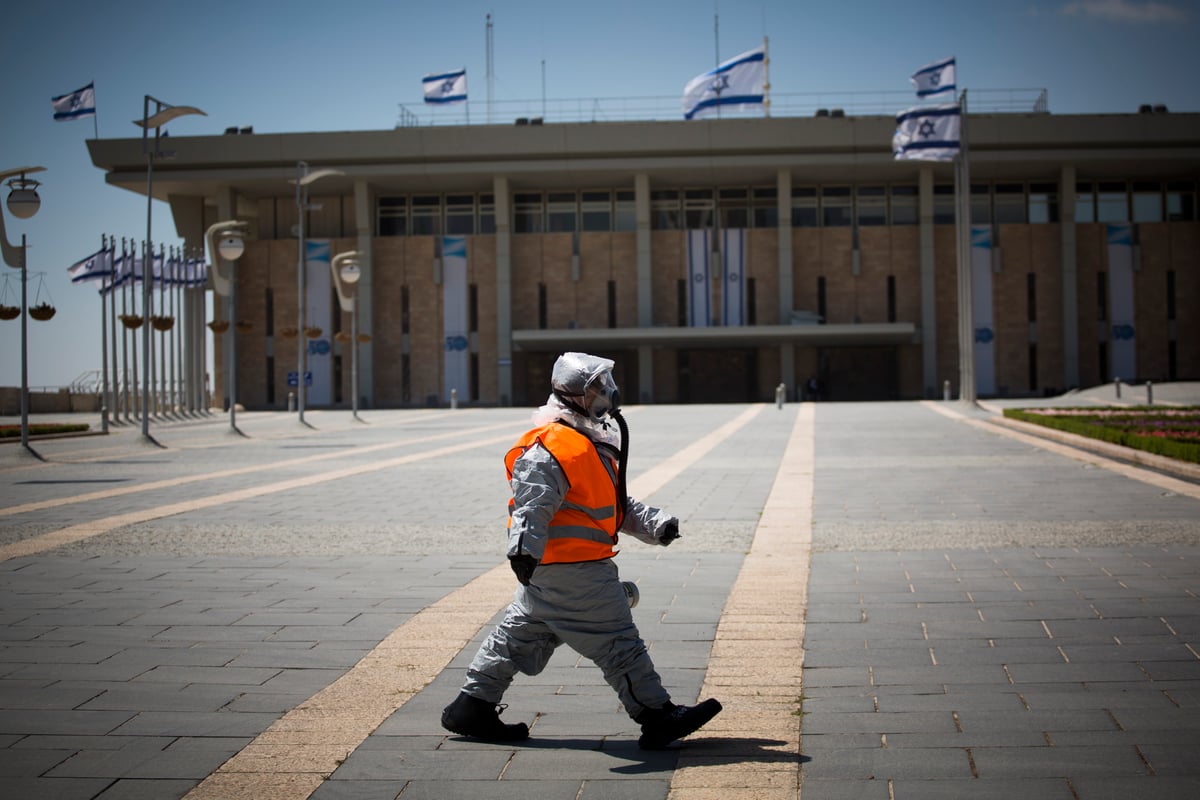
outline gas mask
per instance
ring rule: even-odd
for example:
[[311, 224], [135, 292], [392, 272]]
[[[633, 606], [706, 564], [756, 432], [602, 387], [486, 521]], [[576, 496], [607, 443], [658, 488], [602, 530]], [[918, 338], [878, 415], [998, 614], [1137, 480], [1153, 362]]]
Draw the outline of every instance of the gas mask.
[[599, 421], [619, 408], [619, 392], [612, 375], [613, 361], [583, 353], [569, 352], [559, 357], [554, 364], [552, 375], [552, 391], [567, 406], [591, 420]]

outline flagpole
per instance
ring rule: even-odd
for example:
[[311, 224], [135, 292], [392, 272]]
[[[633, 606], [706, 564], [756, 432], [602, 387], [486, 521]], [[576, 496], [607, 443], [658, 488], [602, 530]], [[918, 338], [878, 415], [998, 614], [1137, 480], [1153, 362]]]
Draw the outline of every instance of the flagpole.
[[109, 253], [110, 265], [110, 274], [109, 295], [113, 295], [108, 319], [106, 321], [110, 329], [111, 353], [111, 360], [112, 368], [110, 386], [111, 393], [110, 410], [113, 421], [120, 425], [119, 412], [119, 393], [120, 389], [118, 352], [117, 348], [116, 307], [116, 296], [112, 294], [116, 288], [118, 278], [115, 261], [115, 237], [110, 237], [110, 249]]
[[973, 404], [977, 400], [974, 363], [973, 289], [971, 261], [971, 193], [967, 128], [967, 90], [963, 89], [960, 96], [960, 144], [956, 174], [956, 189], [958, 204], [958, 260], [960, 400]]
[[[102, 304], [100, 321], [102, 348], [101, 415], [101, 429], [102, 433], [108, 433], [109, 421], [109, 399], [107, 321], [108, 314], [107, 309], [106, 280], [111, 282], [111, 264], [109, 264], [108, 279], [102, 278], [100, 292]], [[107, 252], [107, 237], [102, 233], [101, 261], [103, 265]]]

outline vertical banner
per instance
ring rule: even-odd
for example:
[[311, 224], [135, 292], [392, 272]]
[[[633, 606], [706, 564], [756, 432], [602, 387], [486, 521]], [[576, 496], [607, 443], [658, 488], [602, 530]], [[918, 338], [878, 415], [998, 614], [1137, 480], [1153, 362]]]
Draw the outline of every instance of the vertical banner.
[[741, 326], [745, 324], [745, 310], [746, 306], [745, 291], [745, 229], [725, 229], [721, 231], [722, 243], [721, 247], [723, 272], [722, 289], [722, 326]]
[[448, 237], [442, 239], [443, 283], [444, 356], [444, 401], [451, 402], [451, 389], [457, 389], [459, 401], [469, 399], [469, 363], [467, 249], [466, 236]]
[[972, 310], [974, 329], [975, 388], [977, 394], [996, 395], [992, 285], [992, 227], [973, 225], [971, 229], [971, 246]]
[[318, 338], [311, 339], [300, 333], [301, 338], [307, 347], [307, 370], [312, 376], [311, 382], [306, 391], [307, 406], [328, 406], [333, 404], [333, 376], [331, 347], [332, 329], [332, 291], [330, 265], [331, 249], [329, 240], [306, 240], [305, 281], [305, 322], [308, 327], [320, 328], [322, 332]]
[[1110, 355], [1111, 373], [1106, 377], [1111, 380], [1117, 378], [1130, 381], [1137, 377], [1134, 299], [1134, 285], [1132, 243], [1132, 226], [1128, 224], [1107, 224], [1108, 279], [1111, 331]]
[[711, 251], [709, 230], [687, 230], [687, 249], [688, 281], [687, 285], [688, 323], [689, 327], [707, 327], [712, 324], [711, 289], [709, 284]]

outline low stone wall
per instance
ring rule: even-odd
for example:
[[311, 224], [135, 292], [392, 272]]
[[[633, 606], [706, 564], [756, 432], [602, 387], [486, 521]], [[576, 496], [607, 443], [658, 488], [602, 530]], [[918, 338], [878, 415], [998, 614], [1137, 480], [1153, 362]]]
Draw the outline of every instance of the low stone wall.
[[[67, 413], [78, 413], [82, 412], [99, 413], [101, 405], [99, 395], [94, 393], [72, 393], [69, 389], [64, 388], [54, 391], [31, 391], [29, 397], [29, 413], [34, 414]], [[0, 387], [0, 416], [20, 416], [20, 387]]]

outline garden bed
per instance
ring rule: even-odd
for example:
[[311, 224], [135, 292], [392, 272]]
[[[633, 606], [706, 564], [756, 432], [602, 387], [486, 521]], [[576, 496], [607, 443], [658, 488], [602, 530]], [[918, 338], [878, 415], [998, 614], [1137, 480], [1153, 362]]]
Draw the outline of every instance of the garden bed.
[[[29, 425], [29, 434], [33, 436], [63, 434], [89, 431], [90, 425], [81, 423], [63, 424], [40, 423]], [[19, 438], [21, 434], [21, 425], [0, 425], [0, 439], [11, 438]]]
[[1193, 463], [1200, 463], [1200, 406], [1166, 408], [1153, 406], [1134, 407], [1066, 408], [1042, 408], [1004, 409], [1005, 417]]

